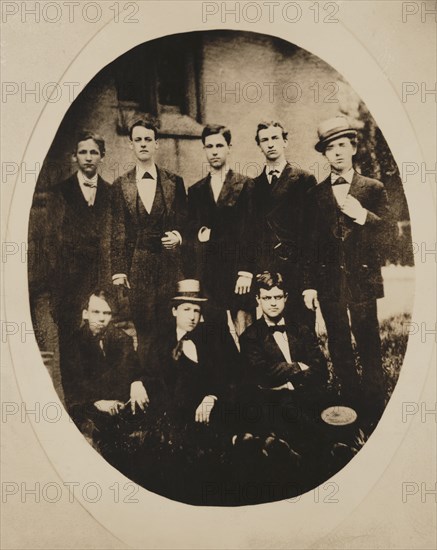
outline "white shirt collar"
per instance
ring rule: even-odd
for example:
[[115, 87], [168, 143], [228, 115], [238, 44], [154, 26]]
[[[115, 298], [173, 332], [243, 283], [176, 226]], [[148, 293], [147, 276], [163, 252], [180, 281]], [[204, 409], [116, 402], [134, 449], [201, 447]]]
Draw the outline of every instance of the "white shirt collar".
[[225, 165], [220, 171], [211, 171], [209, 172], [211, 179], [220, 179], [222, 183], [224, 182], [228, 173], [230, 169], [229, 165]]
[[331, 184], [335, 182], [339, 177], [343, 177], [346, 181], [347, 183], [351, 184], [354, 174], [354, 170], [352, 167], [349, 171], [344, 174], [340, 175], [333, 172], [331, 172]]
[[177, 327], [176, 326], [176, 330], [177, 340], [179, 341], [184, 337], [187, 332]]
[[278, 177], [282, 174], [282, 173], [287, 163], [287, 160], [283, 160], [281, 163], [277, 164], [267, 164], [266, 162], [265, 169], [267, 176], [269, 176], [269, 172], [272, 170], [278, 170], [277, 178]]
[[281, 318], [278, 322], [275, 322], [273, 321], [265, 315], [263, 314], [267, 326], [273, 326], [277, 325], [281, 326], [285, 325], [285, 320], [283, 316]]
[[78, 170], [77, 175], [78, 180], [79, 184], [83, 185], [85, 181], [90, 182], [91, 182], [97, 185], [98, 179], [98, 175], [96, 171], [96, 174], [91, 178], [87, 177], [81, 170]]
[[143, 177], [146, 172], [148, 172], [152, 177], [156, 182], [157, 180], [157, 169], [156, 164], [153, 164], [151, 168], [147, 170], [138, 164], [136, 164], [136, 181], [140, 181]]

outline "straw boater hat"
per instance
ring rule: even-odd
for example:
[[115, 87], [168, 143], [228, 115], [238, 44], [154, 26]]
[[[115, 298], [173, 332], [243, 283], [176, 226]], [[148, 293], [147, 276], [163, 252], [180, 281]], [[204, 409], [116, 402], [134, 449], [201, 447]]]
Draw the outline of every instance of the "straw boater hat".
[[319, 142], [315, 145], [315, 149], [319, 152], [323, 152], [327, 144], [332, 141], [341, 137], [355, 138], [357, 135], [357, 131], [351, 127], [346, 117], [342, 116], [337, 116], [323, 122], [319, 125], [318, 132]]
[[176, 295], [172, 299], [172, 301], [181, 302], [192, 302], [196, 303], [201, 302], [206, 302], [207, 298], [203, 297], [200, 290], [200, 281], [193, 279], [187, 279], [177, 282], [177, 288]]

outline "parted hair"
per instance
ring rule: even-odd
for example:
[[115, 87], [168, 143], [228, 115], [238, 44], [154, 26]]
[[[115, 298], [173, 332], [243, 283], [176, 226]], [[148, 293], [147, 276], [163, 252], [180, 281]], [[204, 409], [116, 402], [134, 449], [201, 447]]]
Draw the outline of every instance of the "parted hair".
[[231, 145], [231, 132], [228, 127], [221, 125], [211, 124], [204, 127], [201, 137], [203, 145], [207, 137], [211, 135], [222, 134], [228, 146]]
[[262, 130], [267, 129], [270, 127], [277, 127], [281, 128], [282, 132], [282, 136], [284, 140], [286, 140], [288, 135], [288, 133], [285, 129], [283, 124], [281, 122], [277, 121], [262, 121], [258, 124], [255, 139], [257, 144], [259, 145], [260, 143], [259, 136], [259, 132]]
[[274, 272], [265, 271], [256, 275], [255, 281], [256, 295], [259, 296], [261, 289], [269, 290], [275, 287], [284, 290], [283, 282], [283, 278], [281, 274]]
[[111, 288], [101, 288], [96, 288], [86, 296], [85, 295], [82, 304], [82, 310], [89, 308], [89, 303], [92, 296], [95, 296], [107, 302], [111, 309], [112, 314], [114, 314], [116, 310], [116, 302], [114, 293]]
[[135, 127], [143, 127], [147, 129], [152, 130], [154, 133], [155, 140], [159, 139], [159, 134], [157, 126], [151, 121], [143, 119], [138, 119], [130, 126], [129, 131], [129, 136], [130, 140], [132, 140], [132, 136], [133, 130]]
[[96, 143], [100, 151], [101, 157], [104, 157], [106, 151], [105, 146], [105, 142], [102, 136], [94, 132], [87, 130], [83, 130], [77, 134], [75, 142], [75, 147], [74, 154], [76, 154], [78, 150], [78, 144], [83, 141], [91, 139]]

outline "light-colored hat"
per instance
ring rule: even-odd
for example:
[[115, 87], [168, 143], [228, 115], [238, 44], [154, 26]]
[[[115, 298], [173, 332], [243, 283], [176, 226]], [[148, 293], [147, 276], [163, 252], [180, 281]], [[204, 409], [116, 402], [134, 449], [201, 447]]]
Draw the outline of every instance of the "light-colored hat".
[[177, 288], [176, 295], [172, 299], [173, 301], [184, 302], [206, 302], [207, 298], [203, 297], [200, 290], [200, 281], [193, 279], [185, 279], [177, 283]]
[[342, 116], [337, 116], [335, 117], [324, 121], [319, 125], [318, 132], [319, 142], [315, 145], [315, 149], [319, 152], [323, 152], [327, 143], [341, 137], [357, 137], [357, 131], [351, 127], [346, 117]]

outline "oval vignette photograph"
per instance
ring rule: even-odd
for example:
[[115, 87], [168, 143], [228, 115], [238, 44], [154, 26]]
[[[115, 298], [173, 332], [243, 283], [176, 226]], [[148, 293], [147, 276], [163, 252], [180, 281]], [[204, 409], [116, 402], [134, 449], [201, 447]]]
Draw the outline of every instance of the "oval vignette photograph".
[[294, 498], [319, 486], [347, 465], [371, 437], [396, 386], [406, 350], [414, 293], [414, 256], [409, 213], [399, 170], [377, 122], [349, 83], [330, 64], [294, 44], [269, 35], [238, 31], [204, 31], [171, 35], [137, 45], [100, 70], [70, 106], [58, 128], [39, 175], [30, 212], [28, 262], [29, 294], [33, 325], [40, 352], [62, 404], [90, 445], [112, 466], [146, 490], [183, 503], [204, 506], [244, 506]]

